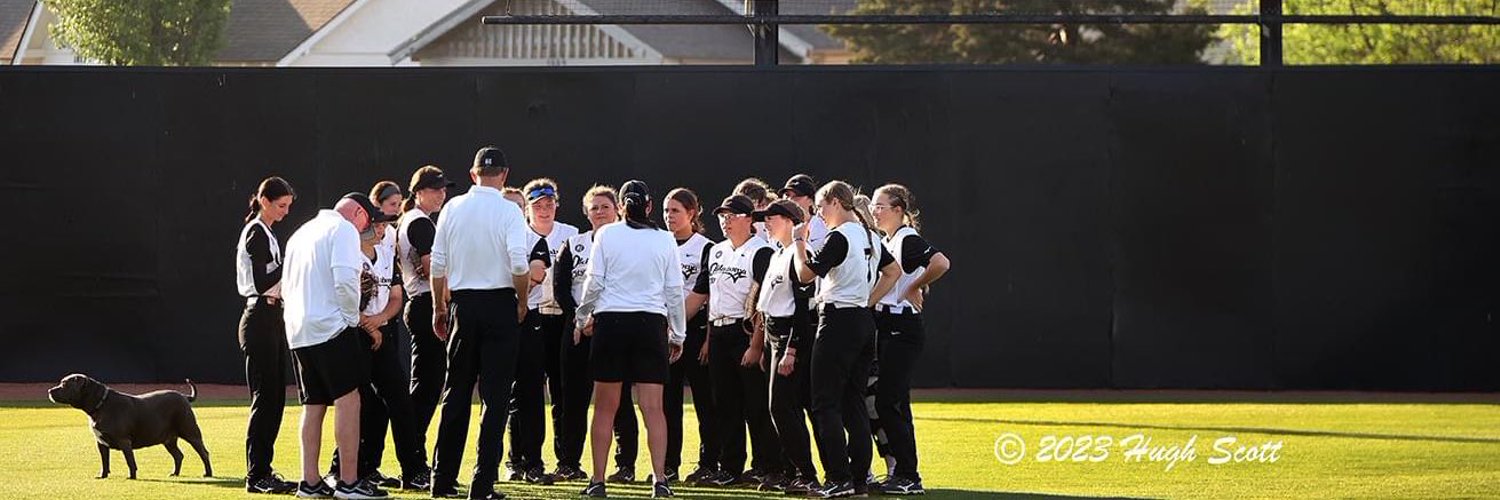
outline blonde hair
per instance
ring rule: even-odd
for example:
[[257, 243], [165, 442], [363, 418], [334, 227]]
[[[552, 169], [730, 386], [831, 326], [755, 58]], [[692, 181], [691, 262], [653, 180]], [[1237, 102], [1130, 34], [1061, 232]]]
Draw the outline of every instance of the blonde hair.
[[915, 230], [920, 230], [920, 223], [919, 219], [920, 213], [912, 193], [905, 185], [890, 183], [874, 190], [875, 196], [885, 195], [889, 200], [892, 207], [900, 207], [903, 212], [903, 224]]
[[[525, 197], [523, 193], [519, 188], [511, 187], [506, 187], [502, 189], [502, 196], [508, 197], [514, 195], [520, 199], [518, 200], [514, 200], [522, 211], [523, 214], [529, 214], [525, 202]], [[528, 221], [529, 219], [529, 215], [527, 215]]]
[[862, 209], [856, 201], [858, 197], [862, 197], [849, 184], [836, 180], [827, 183], [818, 190], [815, 199], [820, 202], [827, 201], [834, 201], [842, 208], [853, 213], [860, 223], [866, 230], [866, 234], [869, 246], [874, 247], [873, 238], [870, 234], [873, 230], [871, 222], [872, 218], [868, 212], [868, 197]]

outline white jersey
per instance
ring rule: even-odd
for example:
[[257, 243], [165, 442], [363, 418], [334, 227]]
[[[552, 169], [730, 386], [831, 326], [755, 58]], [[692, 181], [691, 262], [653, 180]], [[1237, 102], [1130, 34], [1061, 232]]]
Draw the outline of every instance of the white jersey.
[[365, 272], [369, 273], [372, 279], [373, 287], [371, 298], [362, 312], [365, 315], [374, 315], [383, 312], [390, 299], [391, 291], [394, 281], [395, 259], [395, 247], [396, 239], [394, 231], [387, 230], [382, 241], [374, 246], [376, 256], [373, 261], [367, 258]]
[[[531, 287], [527, 299], [527, 308], [538, 310], [545, 314], [562, 314], [562, 309], [553, 295], [553, 280], [551, 272], [547, 272], [542, 283]], [[555, 222], [551, 234], [545, 236], [547, 244], [550, 262], [555, 265], [560, 251], [569, 239], [580, 234], [575, 226], [560, 222]], [[544, 237], [529, 229], [528, 234], [528, 247], [534, 247]]]
[[242, 297], [252, 297], [260, 295], [280, 297], [280, 282], [274, 285], [263, 294], [258, 291], [255, 286], [252, 260], [247, 248], [248, 238], [252, 229], [258, 227], [266, 236], [272, 257], [272, 261], [267, 263], [263, 272], [268, 273], [275, 272], [282, 264], [282, 258], [280, 245], [275, 236], [258, 216], [242, 228], [237, 245], [236, 255], [237, 289]]
[[792, 317], [796, 311], [796, 303], [795, 290], [798, 284], [796, 278], [792, 273], [792, 267], [796, 252], [793, 247], [784, 247], [777, 250], [771, 260], [762, 283], [757, 303], [757, 308], [768, 316], [778, 318]]
[[[904, 267], [894, 286], [888, 293], [879, 300], [879, 304], [894, 307], [911, 307], [910, 302], [904, 298], [903, 293], [925, 270], [925, 266], [916, 269], [909, 273], [905, 272]], [[899, 265], [902, 261], [903, 241], [908, 236], [917, 236], [917, 232], [909, 226], [903, 226], [883, 241], [885, 249], [890, 252], [892, 256]]]
[[703, 257], [714, 243], [713, 241], [699, 233], [695, 233], [678, 246], [680, 256], [685, 287], [685, 293], [691, 291], [698, 280], [701, 273], [705, 271], [703, 267]]
[[810, 220], [802, 224], [808, 227], [808, 234], [805, 240], [808, 249], [813, 252], [821, 250], [824, 240], [826, 240], [829, 230], [825, 222], [821, 216], [813, 216]]
[[746, 307], [753, 282], [753, 263], [755, 254], [762, 248], [768, 248], [764, 240], [752, 237], [738, 248], [734, 248], [730, 240], [719, 242], [710, 249], [709, 280], [710, 289], [708, 307], [710, 321], [725, 319], [744, 319], [747, 315]]
[[420, 220], [425, 221], [430, 224], [431, 219], [428, 214], [417, 207], [402, 214], [398, 222], [397, 231], [397, 244], [396, 248], [403, 280], [403, 288], [408, 297], [430, 292], [430, 282], [418, 272], [422, 256], [415, 252], [408, 235], [412, 224]]
[[[575, 305], [582, 301], [586, 276], [590, 261], [589, 260], [593, 243], [594, 231], [591, 230], [568, 238], [565, 242], [569, 249], [571, 264], [570, 268], [571, 294]], [[558, 269], [558, 265], [554, 262], [554, 270]], [[549, 275], [555, 274], [549, 271]]]
[[878, 276], [878, 267], [881, 255], [880, 237], [857, 222], [849, 221], [830, 231], [840, 233], [846, 241], [848, 250], [842, 262], [834, 267], [824, 276], [818, 279], [818, 303], [824, 305], [834, 305], [842, 307], [866, 307], [875, 282]]

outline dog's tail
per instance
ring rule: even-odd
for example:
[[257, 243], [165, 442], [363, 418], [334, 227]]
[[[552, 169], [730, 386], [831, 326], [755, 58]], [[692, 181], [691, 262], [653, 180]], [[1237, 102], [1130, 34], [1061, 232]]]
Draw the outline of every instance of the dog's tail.
[[196, 402], [196, 387], [191, 379], [184, 379], [189, 387], [191, 392], [186, 396], [189, 402]]

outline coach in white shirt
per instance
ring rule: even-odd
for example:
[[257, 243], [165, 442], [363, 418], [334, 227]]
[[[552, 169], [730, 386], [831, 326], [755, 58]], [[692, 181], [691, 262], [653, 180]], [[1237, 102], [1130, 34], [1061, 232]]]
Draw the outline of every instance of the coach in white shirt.
[[374, 232], [374, 224], [390, 220], [361, 194], [352, 192], [337, 203], [333, 210], [321, 210], [315, 218], [301, 226], [291, 237], [287, 245], [282, 287], [288, 342], [293, 354], [303, 410], [301, 429], [303, 477], [297, 492], [299, 497], [382, 498], [387, 495], [373, 485], [358, 480], [357, 467], [343, 467], [336, 485], [331, 488], [320, 479], [317, 463], [320, 449], [322, 425], [328, 404], [335, 407], [335, 435], [337, 447], [349, 456], [358, 456], [360, 402], [357, 388], [368, 382], [369, 372], [360, 349], [360, 274], [365, 261], [360, 249], [360, 232]]
[[477, 444], [478, 459], [468, 497], [472, 499], [497, 499], [505, 496], [493, 491], [502, 452], [508, 405], [517, 362], [519, 321], [524, 313], [517, 298], [527, 293], [529, 281], [527, 223], [519, 207], [501, 195], [510, 170], [502, 151], [492, 146], [479, 149], [469, 175], [475, 184], [467, 193], [450, 200], [437, 224], [430, 261], [434, 333], [448, 342], [448, 367], [437, 439], [435, 444], [432, 496], [453, 496], [467, 435], [473, 389], [477, 380], [483, 407]]

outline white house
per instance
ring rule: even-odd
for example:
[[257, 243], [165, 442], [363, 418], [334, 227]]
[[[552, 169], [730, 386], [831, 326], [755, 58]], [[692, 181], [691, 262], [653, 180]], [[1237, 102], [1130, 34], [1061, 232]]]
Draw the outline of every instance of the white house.
[[[616, 0], [233, 0], [226, 30], [226, 43], [214, 63], [223, 66], [406, 66], [589, 65], [634, 64], [747, 64], [753, 60], [753, 39], [744, 26], [483, 26], [479, 19], [485, 15], [518, 14], [739, 14], [742, 2], [735, 0], [653, 0], [647, 3]], [[89, 64], [53, 40], [47, 27], [56, 17], [38, 0], [0, 0], [0, 64]], [[779, 31], [782, 64], [845, 63], [851, 56], [845, 45], [812, 26], [787, 26]], [[841, 0], [832, 4], [836, 10], [852, 8], [855, 0]], [[782, 5], [782, 13], [813, 13], [797, 11], [793, 1]], [[829, 2], [819, 2], [820, 8], [830, 8]]]

